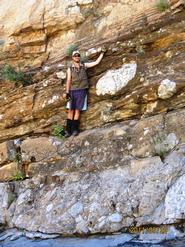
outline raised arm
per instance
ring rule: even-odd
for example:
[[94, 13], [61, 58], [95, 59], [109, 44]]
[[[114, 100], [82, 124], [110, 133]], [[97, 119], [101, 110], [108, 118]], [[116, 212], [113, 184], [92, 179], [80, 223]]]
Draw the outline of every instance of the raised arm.
[[95, 66], [99, 64], [102, 59], [104, 55], [104, 52], [101, 52], [101, 53], [97, 59], [93, 62], [85, 63], [84, 64], [86, 68], [90, 68]]
[[67, 76], [66, 89], [66, 93], [70, 93], [69, 92], [71, 85], [71, 71], [69, 67], [67, 70]]

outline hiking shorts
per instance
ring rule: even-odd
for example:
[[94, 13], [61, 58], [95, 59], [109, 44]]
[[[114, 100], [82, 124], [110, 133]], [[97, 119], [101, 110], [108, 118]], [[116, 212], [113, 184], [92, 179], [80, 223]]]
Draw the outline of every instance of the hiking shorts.
[[87, 110], [87, 93], [88, 89], [78, 89], [74, 90], [70, 90], [69, 92], [71, 99], [67, 104], [67, 109], [74, 110], [80, 110], [82, 111]]

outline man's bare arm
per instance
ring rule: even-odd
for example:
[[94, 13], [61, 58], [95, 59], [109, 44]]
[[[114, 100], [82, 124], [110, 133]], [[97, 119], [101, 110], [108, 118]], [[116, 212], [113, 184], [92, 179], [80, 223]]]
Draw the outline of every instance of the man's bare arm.
[[67, 94], [69, 94], [69, 92], [71, 85], [71, 72], [70, 68], [68, 68], [67, 73], [66, 89], [66, 93], [63, 93], [62, 98], [66, 98]]
[[86, 68], [90, 68], [95, 66], [99, 64], [102, 59], [104, 55], [103, 51], [99, 56], [94, 62], [84, 63], [84, 64]]
[[70, 93], [69, 92], [71, 85], [71, 71], [69, 67], [67, 71], [67, 76], [66, 89], [66, 93]]

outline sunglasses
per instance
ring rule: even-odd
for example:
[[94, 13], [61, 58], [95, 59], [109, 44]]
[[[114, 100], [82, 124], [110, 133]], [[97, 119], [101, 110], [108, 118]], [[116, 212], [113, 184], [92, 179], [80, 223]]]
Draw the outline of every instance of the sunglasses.
[[80, 57], [80, 54], [77, 54], [72, 57]]

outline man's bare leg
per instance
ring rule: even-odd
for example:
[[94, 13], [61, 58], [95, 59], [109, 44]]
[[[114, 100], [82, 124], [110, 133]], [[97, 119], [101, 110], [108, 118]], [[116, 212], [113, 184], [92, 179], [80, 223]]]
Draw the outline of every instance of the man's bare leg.
[[80, 118], [80, 110], [75, 110], [74, 115], [74, 120], [79, 120]]
[[68, 110], [67, 117], [68, 119], [73, 120], [74, 115], [75, 111], [73, 110]]

